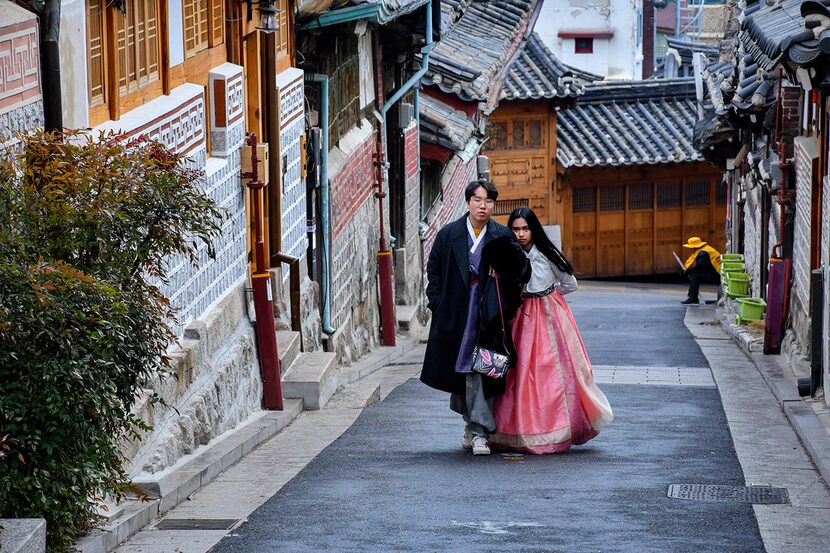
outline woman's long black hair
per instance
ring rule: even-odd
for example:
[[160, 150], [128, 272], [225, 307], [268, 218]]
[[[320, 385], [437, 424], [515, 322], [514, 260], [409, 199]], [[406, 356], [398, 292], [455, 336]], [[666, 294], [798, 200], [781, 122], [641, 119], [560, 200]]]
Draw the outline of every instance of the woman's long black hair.
[[541, 252], [553, 263], [561, 270], [573, 275], [574, 270], [571, 264], [562, 253], [551, 241], [545, 232], [535, 213], [528, 207], [519, 207], [512, 212], [509, 218], [507, 226], [511, 229], [515, 220], [521, 218], [525, 219], [531, 234], [531, 238], [533, 243], [537, 248]]

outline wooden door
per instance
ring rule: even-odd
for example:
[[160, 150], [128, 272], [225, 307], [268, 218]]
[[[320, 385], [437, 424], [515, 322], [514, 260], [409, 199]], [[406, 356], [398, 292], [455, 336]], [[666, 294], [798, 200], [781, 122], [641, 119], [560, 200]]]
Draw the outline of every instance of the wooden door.
[[597, 261], [596, 276], [601, 277], [617, 276], [625, 274], [626, 210], [626, 185], [605, 185], [599, 187], [598, 193], [599, 199], [599, 209], [597, 213]]
[[626, 222], [625, 275], [646, 275], [654, 273], [654, 183], [635, 183], [628, 186], [628, 197]]
[[597, 187], [575, 187], [572, 192], [571, 227], [571, 243], [569, 249], [567, 244], [564, 245], [566, 250], [570, 249], [571, 254], [571, 260], [578, 278], [582, 276], [589, 277], [595, 276], [597, 268], [596, 262], [597, 214]]
[[656, 184], [656, 208], [654, 213], [655, 229], [655, 245], [653, 254], [654, 262], [654, 272], [658, 274], [663, 273], [670, 273], [679, 269], [672, 252], [676, 252], [682, 259], [683, 255], [681, 246], [684, 242], [683, 233], [682, 182], [662, 182]]

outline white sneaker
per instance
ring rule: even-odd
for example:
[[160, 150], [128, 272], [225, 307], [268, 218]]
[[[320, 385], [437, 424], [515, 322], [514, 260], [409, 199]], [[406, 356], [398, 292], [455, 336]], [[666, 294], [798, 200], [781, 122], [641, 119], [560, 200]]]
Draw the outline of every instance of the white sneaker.
[[472, 450], [474, 455], [489, 455], [491, 451], [487, 443], [487, 439], [481, 436], [475, 436], [472, 440]]
[[461, 444], [464, 449], [472, 449], [473, 445], [474, 436], [469, 429], [465, 428], [464, 434], [462, 435]]

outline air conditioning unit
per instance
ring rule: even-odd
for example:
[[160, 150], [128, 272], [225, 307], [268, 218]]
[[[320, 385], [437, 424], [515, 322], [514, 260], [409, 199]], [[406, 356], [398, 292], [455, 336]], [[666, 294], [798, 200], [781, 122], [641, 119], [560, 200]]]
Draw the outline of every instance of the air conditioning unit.
[[404, 102], [403, 101], [400, 105], [398, 126], [400, 129], [404, 129], [408, 127], [415, 117], [414, 108], [413, 104]]

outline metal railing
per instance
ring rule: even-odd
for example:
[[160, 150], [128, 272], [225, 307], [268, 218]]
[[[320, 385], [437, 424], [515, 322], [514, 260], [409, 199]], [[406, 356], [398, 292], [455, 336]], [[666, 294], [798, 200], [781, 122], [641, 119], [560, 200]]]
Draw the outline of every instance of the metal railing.
[[289, 296], [291, 315], [291, 325], [292, 331], [299, 332], [300, 336], [300, 351], [304, 351], [302, 329], [300, 287], [300, 259], [283, 253], [278, 252], [270, 257], [272, 268], [276, 263], [289, 265]]

